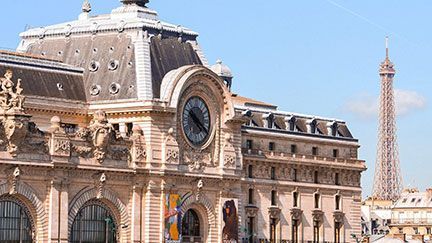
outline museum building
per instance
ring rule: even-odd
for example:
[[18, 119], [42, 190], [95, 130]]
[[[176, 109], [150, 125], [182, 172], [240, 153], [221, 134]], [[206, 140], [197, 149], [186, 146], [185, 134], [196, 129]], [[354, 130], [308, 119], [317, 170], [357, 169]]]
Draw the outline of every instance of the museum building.
[[354, 242], [350, 235], [360, 235], [361, 173], [366, 169], [364, 160], [358, 159], [359, 141], [353, 137], [345, 121], [281, 111], [276, 106], [237, 95], [231, 91], [233, 76], [230, 69], [219, 60], [215, 65], [209, 65], [197, 41], [198, 34], [190, 29], [161, 21], [156, 12], [147, 7], [148, 0], [123, 0], [121, 6], [104, 15], [92, 16], [90, 3], [85, 0], [78, 20], [45, 27], [29, 29], [20, 35], [21, 41], [16, 52], [0, 51], [1, 88], [0, 95], [0, 205], [0, 242], [222, 242]]

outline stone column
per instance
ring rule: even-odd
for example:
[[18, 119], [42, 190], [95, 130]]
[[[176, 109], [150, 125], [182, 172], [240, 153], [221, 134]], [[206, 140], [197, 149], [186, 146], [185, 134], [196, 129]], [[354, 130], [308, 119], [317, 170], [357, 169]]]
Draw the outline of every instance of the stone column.
[[48, 234], [49, 242], [55, 242], [68, 243], [68, 185], [65, 181], [57, 180], [52, 180], [50, 184], [49, 205], [49, 214]]

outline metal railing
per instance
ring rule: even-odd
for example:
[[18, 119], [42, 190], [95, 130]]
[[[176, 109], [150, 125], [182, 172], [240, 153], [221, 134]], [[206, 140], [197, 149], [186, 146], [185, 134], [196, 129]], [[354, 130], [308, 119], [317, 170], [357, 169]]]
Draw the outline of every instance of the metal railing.
[[424, 217], [426, 218], [392, 218], [390, 224], [390, 225], [394, 225], [411, 224], [425, 224], [432, 225], [432, 218]]

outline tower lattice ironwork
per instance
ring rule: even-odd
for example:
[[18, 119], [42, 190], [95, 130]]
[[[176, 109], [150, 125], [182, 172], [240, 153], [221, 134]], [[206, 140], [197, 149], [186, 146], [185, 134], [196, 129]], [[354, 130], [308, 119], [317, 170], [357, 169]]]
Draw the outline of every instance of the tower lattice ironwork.
[[381, 78], [380, 109], [379, 116], [379, 137], [376, 162], [373, 191], [374, 198], [384, 200], [397, 200], [401, 194], [402, 188], [402, 178], [399, 163], [399, 158], [396, 131], [396, 124], [395, 103], [393, 85], [393, 80], [396, 72], [393, 63], [390, 61], [389, 56], [388, 40], [386, 37], [386, 58], [380, 65], [379, 73]]

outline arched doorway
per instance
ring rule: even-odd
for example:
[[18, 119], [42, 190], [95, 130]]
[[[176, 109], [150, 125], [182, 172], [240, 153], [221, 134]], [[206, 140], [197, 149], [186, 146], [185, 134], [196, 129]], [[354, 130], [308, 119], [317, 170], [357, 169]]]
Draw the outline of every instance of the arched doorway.
[[182, 219], [182, 242], [192, 243], [200, 243], [202, 242], [201, 229], [201, 225], [200, 220], [196, 211], [192, 209], [189, 209], [184, 215]]
[[87, 203], [82, 207], [75, 218], [72, 227], [70, 243], [74, 243], [117, 243], [117, 224], [113, 215], [110, 209], [104, 204], [98, 200], [94, 200]]
[[17, 200], [13, 198], [8, 197], [0, 198], [0, 243], [29, 243], [34, 242], [34, 227], [31, 219], [30, 214], [27, 208], [24, 204]]

